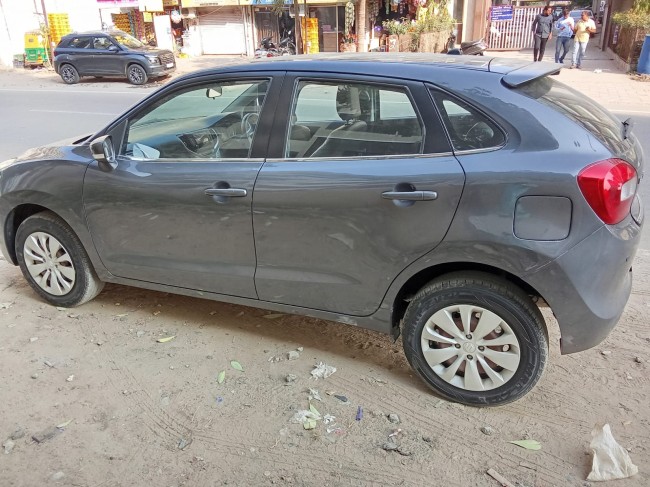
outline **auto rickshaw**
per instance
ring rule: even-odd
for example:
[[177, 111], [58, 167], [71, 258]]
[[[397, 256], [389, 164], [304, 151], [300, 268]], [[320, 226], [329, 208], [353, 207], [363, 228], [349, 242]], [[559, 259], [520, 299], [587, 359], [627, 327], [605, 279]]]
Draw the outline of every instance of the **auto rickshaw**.
[[33, 31], [25, 33], [25, 48], [23, 64], [25, 68], [30, 67], [30, 68], [41, 67], [49, 60], [44, 37], [40, 31]]

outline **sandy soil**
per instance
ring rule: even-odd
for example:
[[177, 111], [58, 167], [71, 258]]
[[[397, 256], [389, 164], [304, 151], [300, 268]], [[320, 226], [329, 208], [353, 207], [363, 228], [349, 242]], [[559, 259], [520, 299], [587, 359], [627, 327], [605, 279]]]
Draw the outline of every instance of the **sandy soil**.
[[[498, 486], [485, 472], [492, 467], [517, 486], [583, 486], [590, 467], [590, 432], [597, 422], [609, 422], [618, 441], [627, 448], [641, 472], [634, 478], [617, 482], [620, 487], [649, 485], [650, 423], [648, 357], [650, 334], [646, 318], [650, 300], [650, 251], [637, 256], [635, 289], [621, 323], [602, 346], [580, 354], [560, 357], [554, 320], [545, 312], [552, 334], [551, 362], [539, 386], [523, 400], [503, 408], [475, 409], [438, 399], [411, 372], [399, 346], [384, 336], [335, 323], [113, 285], [93, 301], [77, 309], [58, 309], [40, 301], [23, 279], [18, 269], [0, 260], [0, 443], [20, 429], [11, 454], [0, 454], [0, 477], [2, 486], [68, 485], [72, 486], [361, 485], [427, 485]], [[290, 421], [297, 410], [309, 408], [309, 388], [317, 389], [323, 401], [311, 401], [320, 413], [336, 416], [334, 423], [307, 431]], [[314, 381], [309, 373], [320, 360], [339, 369], [329, 379]], [[539, 440], [543, 449], [534, 453], [507, 442], [527, 438]], [[382, 446], [398, 427], [400, 451], [384, 452]], [[31, 436], [58, 425], [55, 436], [38, 444]], [[297, 360], [287, 360], [287, 353], [303, 347]], [[230, 367], [232, 359], [241, 362], [243, 373]], [[398, 414], [400, 424], [389, 423], [387, 414]], [[219, 372], [225, 371], [225, 382], [218, 384]], [[171, 336], [173, 340], [160, 344], [157, 339]], [[355, 420], [360, 405], [364, 418]], [[333, 395], [348, 397], [347, 405]]]

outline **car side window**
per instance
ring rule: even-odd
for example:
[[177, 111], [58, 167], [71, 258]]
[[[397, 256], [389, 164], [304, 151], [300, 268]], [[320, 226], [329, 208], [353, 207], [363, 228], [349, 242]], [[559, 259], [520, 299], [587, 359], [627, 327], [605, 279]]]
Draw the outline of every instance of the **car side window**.
[[112, 43], [108, 38], [104, 37], [95, 37], [94, 40], [93, 45], [94, 49], [99, 50], [107, 50], [112, 44]]
[[495, 148], [503, 146], [506, 140], [504, 133], [494, 122], [474, 108], [454, 97], [437, 91], [431, 91], [450, 137], [453, 148], [457, 151], [474, 150]]
[[122, 156], [148, 160], [191, 159], [213, 160], [237, 158], [248, 158], [269, 83], [269, 79], [204, 83], [180, 89], [156, 101], [129, 121], [127, 131], [121, 151]]
[[421, 153], [423, 138], [423, 125], [405, 88], [380, 86], [370, 84], [343, 82], [299, 81], [295, 90], [285, 153], [286, 158], [328, 158], [409, 155]]
[[89, 37], [75, 37], [69, 42], [68, 47], [70, 48], [81, 49], [85, 49], [90, 47], [91, 43], [91, 38]]

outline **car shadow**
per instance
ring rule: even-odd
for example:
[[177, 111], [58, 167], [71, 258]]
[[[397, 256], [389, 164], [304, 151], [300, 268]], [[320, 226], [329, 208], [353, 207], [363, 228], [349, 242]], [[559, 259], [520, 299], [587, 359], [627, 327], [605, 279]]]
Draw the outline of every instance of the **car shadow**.
[[[416, 375], [410, 367], [404, 355], [400, 338], [395, 343], [390, 336], [377, 332], [339, 323], [297, 315], [283, 314], [273, 311], [232, 304], [113, 284], [107, 284], [102, 292], [91, 304], [107, 308], [120, 304], [119, 310], [129, 309], [150, 314], [163, 313], [166, 318], [181, 322], [197, 331], [206, 326], [218, 328], [227, 332], [235, 332], [258, 337], [269, 342], [266, 348], [273, 349], [275, 345], [283, 345], [282, 351], [284, 355], [292, 349], [303, 347], [311, 353], [323, 353], [357, 361], [373, 369], [377, 369], [377, 373], [402, 387], [414, 388], [423, 394], [436, 396]], [[337, 366], [335, 358], [331, 365]]]

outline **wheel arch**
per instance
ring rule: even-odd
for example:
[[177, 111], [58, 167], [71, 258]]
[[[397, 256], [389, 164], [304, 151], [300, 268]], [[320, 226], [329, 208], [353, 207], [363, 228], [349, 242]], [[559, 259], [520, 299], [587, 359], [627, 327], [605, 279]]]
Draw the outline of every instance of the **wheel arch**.
[[77, 216], [71, 214], [67, 215], [63, 212], [56, 211], [51, 205], [46, 205], [27, 202], [17, 204], [17, 205], [8, 212], [4, 224], [3, 232], [6, 251], [10, 260], [13, 265], [18, 265], [15, 241], [17, 231], [20, 226], [27, 218], [38, 213], [45, 212], [49, 212], [64, 222], [79, 239], [94, 268], [95, 272], [104, 280], [110, 279], [111, 275], [104, 267], [92, 241], [92, 238], [82, 222], [77, 220]]
[[63, 220], [60, 215], [48, 208], [41, 205], [29, 203], [25, 203], [17, 206], [9, 212], [5, 221], [4, 230], [4, 238], [11, 263], [18, 265], [16, 253], [15, 239], [18, 228], [26, 219], [35, 214], [48, 211], [54, 214]]
[[404, 316], [410, 300], [420, 289], [433, 280], [443, 275], [459, 271], [468, 271], [481, 272], [499, 277], [514, 284], [530, 296], [536, 304], [546, 303], [543, 296], [531, 285], [519, 277], [495, 266], [473, 262], [450, 262], [431, 266], [421, 270], [413, 275], [401, 286], [394, 299], [392, 304], [392, 308], [391, 324], [394, 337], [398, 335], [401, 321]]

